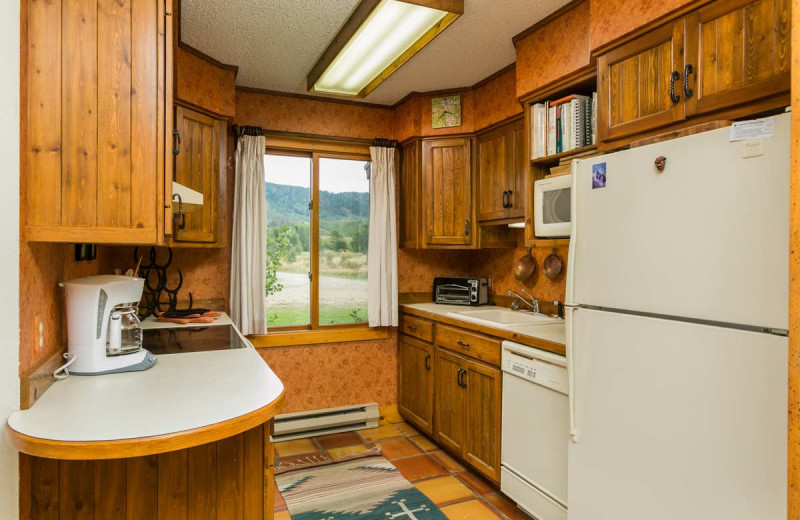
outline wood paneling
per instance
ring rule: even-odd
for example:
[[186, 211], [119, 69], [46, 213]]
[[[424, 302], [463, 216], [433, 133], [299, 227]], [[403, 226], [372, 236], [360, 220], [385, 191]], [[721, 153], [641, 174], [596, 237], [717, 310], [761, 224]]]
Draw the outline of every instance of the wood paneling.
[[674, 93], [679, 99], [674, 103], [670, 97], [670, 75], [674, 70], [683, 78], [683, 53], [685, 33], [685, 20], [681, 19], [650, 32], [598, 57], [598, 97], [597, 128], [598, 140], [613, 139], [661, 127], [685, 118], [685, 107], [682, 80], [674, 81]]
[[398, 407], [402, 414], [416, 426], [428, 434], [433, 434], [434, 378], [433, 370], [434, 366], [433, 345], [404, 335], [399, 335], [398, 374]]
[[269, 484], [273, 478], [273, 467], [265, 462], [265, 454], [274, 451], [267, 432], [271, 427], [269, 423], [229, 438], [201, 446], [154, 456], [98, 461], [87, 460], [71, 461], [41, 458], [23, 455], [23, 466], [30, 468], [28, 481], [22, 483], [21, 490], [30, 501], [30, 520], [102, 519], [137, 520], [272, 519], [271, 498], [273, 491]]
[[702, 114], [784, 92], [789, 89], [790, 31], [789, 23], [790, 7], [788, 0], [718, 0], [690, 14], [687, 19], [687, 63], [692, 64], [697, 73], [690, 75], [689, 85], [696, 92], [687, 100], [687, 111], [689, 115]]
[[464, 368], [467, 373], [462, 377], [467, 396], [466, 415], [466, 441], [464, 447], [464, 458], [482, 473], [495, 481], [500, 481], [500, 462], [502, 373], [499, 369], [491, 367], [472, 361], [467, 361]]
[[472, 138], [443, 138], [423, 141], [422, 160], [424, 199], [423, 214], [423, 227], [425, 231], [425, 241], [427, 246], [469, 246], [473, 244], [475, 225], [473, 207], [471, 150]]

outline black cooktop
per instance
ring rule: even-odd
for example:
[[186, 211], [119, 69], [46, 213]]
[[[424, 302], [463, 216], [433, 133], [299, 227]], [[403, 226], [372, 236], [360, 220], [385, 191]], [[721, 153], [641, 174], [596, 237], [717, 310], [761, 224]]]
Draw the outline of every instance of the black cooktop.
[[143, 347], [153, 354], [158, 355], [236, 349], [245, 348], [246, 344], [242, 341], [232, 325], [215, 325], [206, 327], [147, 329], [143, 330]]

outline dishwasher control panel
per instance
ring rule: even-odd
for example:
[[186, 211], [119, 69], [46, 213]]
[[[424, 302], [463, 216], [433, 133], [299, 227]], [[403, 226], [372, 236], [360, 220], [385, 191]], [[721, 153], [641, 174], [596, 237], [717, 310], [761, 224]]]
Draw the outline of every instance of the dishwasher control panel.
[[560, 364], [557, 364], [546, 360], [534, 358], [525, 354], [521, 354], [504, 349], [502, 362], [504, 372], [521, 378], [567, 395], [568, 393], [568, 376], [566, 368]]

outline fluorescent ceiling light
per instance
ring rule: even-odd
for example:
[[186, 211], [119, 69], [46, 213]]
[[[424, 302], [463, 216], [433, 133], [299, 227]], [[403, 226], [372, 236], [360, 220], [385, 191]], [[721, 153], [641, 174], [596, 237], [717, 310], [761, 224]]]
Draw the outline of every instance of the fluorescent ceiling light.
[[[312, 70], [308, 77], [308, 87], [310, 91], [339, 95], [364, 97], [441, 32], [463, 12], [463, 0], [362, 0], [348, 20]], [[436, 5], [436, 9], [424, 4]]]

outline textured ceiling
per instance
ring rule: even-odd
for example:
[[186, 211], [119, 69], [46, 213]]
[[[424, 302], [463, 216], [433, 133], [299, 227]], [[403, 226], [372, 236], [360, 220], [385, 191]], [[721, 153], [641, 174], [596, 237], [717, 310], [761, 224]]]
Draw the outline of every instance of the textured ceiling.
[[[306, 77], [314, 64], [347, 19], [360, 0], [182, 0], [181, 17], [183, 42], [222, 62], [240, 66], [236, 85], [294, 93], [307, 94]], [[391, 105], [412, 91], [431, 91], [472, 85], [516, 60], [512, 37], [566, 4], [570, 0], [465, 0], [465, 12], [461, 17], [368, 96], [363, 101]]]

